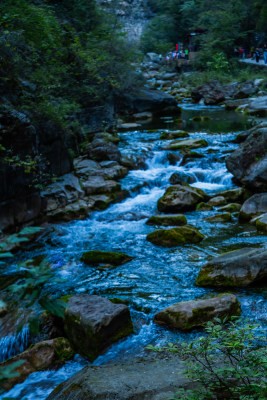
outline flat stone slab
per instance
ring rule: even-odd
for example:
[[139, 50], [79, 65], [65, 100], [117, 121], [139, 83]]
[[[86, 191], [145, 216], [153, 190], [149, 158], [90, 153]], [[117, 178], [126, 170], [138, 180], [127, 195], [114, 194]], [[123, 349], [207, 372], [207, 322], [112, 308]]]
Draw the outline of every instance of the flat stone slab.
[[180, 388], [193, 389], [193, 384], [183, 375], [184, 365], [177, 357], [167, 359], [147, 360], [139, 360], [126, 363], [113, 364], [102, 366], [91, 366], [85, 368], [60, 385], [48, 396], [47, 400], [132, 400], [165, 400], [171, 397]]

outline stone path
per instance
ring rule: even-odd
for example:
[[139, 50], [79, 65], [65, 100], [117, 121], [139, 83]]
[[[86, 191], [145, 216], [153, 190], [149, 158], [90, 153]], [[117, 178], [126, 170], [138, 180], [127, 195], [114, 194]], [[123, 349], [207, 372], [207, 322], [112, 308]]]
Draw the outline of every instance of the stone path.
[[267, 64], [265, 64], [263, 59], [260, 60], [258, 64], [254, 58], [254, 60], [252, 59], [241, 59], [243, 60], [239, 60], [239, 61], [244, 63], [257, 65], [259, 66], [263, 66], [267, 67]]

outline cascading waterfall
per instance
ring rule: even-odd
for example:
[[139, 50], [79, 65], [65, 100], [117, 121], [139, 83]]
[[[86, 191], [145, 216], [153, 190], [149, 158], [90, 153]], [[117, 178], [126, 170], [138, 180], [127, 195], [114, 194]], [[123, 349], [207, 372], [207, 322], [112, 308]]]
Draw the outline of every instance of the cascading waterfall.
[[28, 326], [24, 326], [20, 332], [16, 334], [6, 336], [0, 339], [0, 362], [5, 361], [5, 360], [14, 356], [22, 352], [28, 347], [29, 341], [29, 330]]
[[[110, 347], [94, 361], [94, 365], [100, 365], [112, 362], [119, 362], [145, 353], [145, 348], [148, 344], [161, 345], [175, 340], [182, 341], [190, 340], [200, 333], [196, 332], [186, 333], [166, 329], [156, 325], [152, 321], [156, 312], [176, 302], [188, 300], [210, 293], [209, 289], [195, 287], [195, 279], [200, 268], [206, 261], [221, 251], [232, 251], [232, 246], [255, 245], [261, 245], [264, 238], [236, 223], [235, 219], [229, 224], [211, 224], [205, 221], [206, 216], [213, 215], [216, 211], [186, 212], [188, 223], [199, 227], [206, 237], [200, 245], [189, 245], [172, 248], [155, 247], [146, 240], [146, 235], [157, 228], [146, 225], [147, 218], [157, 213], [157, 202], [170, 184], [169, 179], [174, 172], [192, 175], [196, 181], [190, 185], [203, 189], [209, 194], [215, 194], [219, 191], [233, 187], [232, 176], [226, 169], [224, 158], [225, 152], [234, 150], [237, 145], [231, 142], [236, 133], [227, 128], [232, 124], [225, 112], [217, 107], [210, 111], [212, 117], [216, 111], [220, 120], [229, 125], [223, 133], [211, 133], [191, 129], [189, 138], [199, 138], [207, 140], [209, 146], [196, 150], [204, 157], [191, 160], [183, 165], [181, 159], [172, 166], [168, 159], [167, 141], [160, 140], [160, 130], [156, 132], [147, 131], [125, 132], [120, 134], [121, 138], [120, 148], [123, 153], [146, 156], [145, 167], [131, 171], [121, 182], [122, 188], [130, 191], [130, 196], [120, 203], [114, 204], [104, 211], [94, 213], [85, 220], [55, 225], [55, 230], [49, 235], [42, 237], [39, 244], [27, 254], [19, 254], [27, 260], [38, 255], [46, 255], [56, 273], [66, 281], [62, 286], [52, 282], [47, 290], [59, 296], [74, 293], [84, 293], [96, 294], [109, 298], [120, 298], [128, 302], [135, 328], [135, 333]], [[44, 400], [53, 388], [89, 363], [77, 355], [72, 362], [66, 363], [59, 371], [46, 371], [33, 374], [25, 381], [0, 398], [11, 397], [22, 400]], [[101, 250], [120, 251], [133, 257], [132, 261], [117, 268], [102, 270], [96, 267], [85, 266], [80, 260], [84, 250]], [[254, 290], [248, 292], [240, 291], [237, 296], [242, 305], [243, 314], [261, 323], [266, 312], [263, 293]], [[20, 334], [1, 339], [1, 359], [11, 356], [27, 347], [28, 331], [26, 327]], [[241, 118], [238, 130], [242, 129], [244, 116], [234, 113], [232, 118]], [[214, 128], [214, 132], [218, 132], [218, 126], [214, 117]], [[199, 112], [198, 106], [192, 105], [195, 112]]]

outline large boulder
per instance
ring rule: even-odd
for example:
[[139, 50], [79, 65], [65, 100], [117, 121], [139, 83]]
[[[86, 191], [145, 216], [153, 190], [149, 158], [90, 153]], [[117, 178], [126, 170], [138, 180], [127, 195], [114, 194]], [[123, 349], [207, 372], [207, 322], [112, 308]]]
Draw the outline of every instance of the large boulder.
[[209, 262], [202, 267], [197, 278], [196, 283], [199, 286], [231, 287], [245, 287], [255, 283], [264, 281], [267, 277], [267, 249], [257, 248], [243, 248], [243, 249], [220, 255]]
[[85, 368], [66, 381], [61, 384], [48, 396], [47, 400], [105, 400], [131, 400], [164, 400], [170, 398], [179, 388], [192, 389], [194, 387], [184, 373], [184, 364], [176, 357], [165, 357], [160, 360], [147, 359], [143, 359], [100, 366], [90, 366]]
[[9, 390], [16, 384], [24, 381], [31, 373], [48, 369], [55, 368], [66, 361], [71, 359], [74, 355], [74, 352], [68, 340], [63, 337], [57, 337], [57, 338], [37, 343], [22, 353], [0, 364], [0, 368], [10, 366], [14, 363], [22, 360], [25, 361], [14, 370], [19, 374], [17, 376], [7, 379], [1, 383], [4, 390]]
[[110, 265], [118, 266], [126, 263], [132, 260], [133, 258], [125, 254], [106, 251], [99, 251], [93, 250], [95, 251], [88, 251], [84, 253], [81, 259], [83, 262], [89, 265], [112, 264]]
[[122, 304], [114, 304], [107, 299], [95, 295], [80, 294], [72, 296], [69, 300], [65, 313], [64, 324], [65, 331], [75, 350], [92, 361], [109, 345], [133, 332], [133, 327], [128, 307]]
[[215, 105], [224, 101], [225, 99], [225, 95], [223, 87], [222, 87], [218, 81], [213, 81], [200, 86], [192, 90], [191, 95], [193, 101], [197, 103], [203, 98], [206, 105]]
[[204, 239], [204, 235], [200, 233], [198, 229], [190, 225], [186, 225], [181, 227], [169, 229], [165, 230], [165, 229], [158, 230], [151, 233], [147, 235], [147, 240], [156, 245], [159, 245], [167, 247], [173, 247], [186, 244], [191, 243], [195, 244], [200, 242]]
[[216, 318], [222, 318], [234, 316], [239, 316], [241, 312], [240, 304], [235, 295], [227, 293], [208, 298], [196, 300], [180, 302], [172, 305], [156, 314], [153, 322], [186, 331], [204, 326], [207, 322]]
[[241, 208], [239, 218], [242, 220], [249, 220], [259, 215], [267, 212], [267, 193], [260, 193], [254, 195], [245, 201]]
[[238, 149], [231, 154], [226, 160], [226, 165], [228, 169], [234, 176], [236, 180], [252, 190], [261, 191], [267, 191], [267, 123], [263, 123], [258, 126], [251, 129], [248, 138], [240, 145]]
[[196, 205], [201, 202], [207, 200], [207, 195], [200, 189], [194, 188], [187, 185], [176, 185], [168, 188], [165, 193], [164, 196], [159, 199], [157, 205], [159, 211], [166, 213], [175, 213], [195, 209]]
[[144, 89], [138, 89], [123, 94], [117, 101], [117, 107], [119, 113], [131, 114], [144, 112], [148, 111], [160, 113], [171, 112], [178, 114], [181, 112], [176, 99], [170, 95], [164, 93], [158, 90]]

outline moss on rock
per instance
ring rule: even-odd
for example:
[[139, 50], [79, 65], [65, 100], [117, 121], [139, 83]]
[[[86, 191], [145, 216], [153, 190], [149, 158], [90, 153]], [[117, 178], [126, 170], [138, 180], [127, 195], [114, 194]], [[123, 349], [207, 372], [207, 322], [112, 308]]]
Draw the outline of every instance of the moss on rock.
[[230, 213], [228, 212], [225, 213], [217, 214], [213, 216], [205, 218], [205, 221], [213, 223], [220, 222], [230, 222], [232, 218]]
[[117, 266], [121, 265], [128, 262], [132, 260], [134, 258], [125, 254], [112, 252], [104, 251], [98, 251], [94, 250], [96, 251], [88, 251], [84, 253], [81, 259], [83, 262], [89, 265], [109, 264]]
[[158, 226], [156, 225], [167, 226], [180, 226], [185, 225], [187, 224], [187, 220], [185, 216], [182, 214], [179, 214], [175, 215], [166, 215], [160, 216], [162, 215], [154, 216], [150, 217], [146, 223], [148, 225], [153, 225]]
[[154, 244], [169, 247], [173, 247], [189, 243], [198, 243], [204, 239], [204, 235], [199, 232], [197, 228], [187, 225], [182, 227], [169, 229], [170, 230], [161, 230], [155, 231], [147, 235], [147, 240]]
[[186, 131], [180, 130], [177, 131], [163, 132], [162, 132], [160, 136], [160, 139], [165, 140], [165, 139], [168, 140], [182, 138], [188, 138], [189, 136], [189, 135]]

